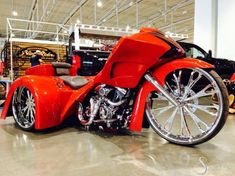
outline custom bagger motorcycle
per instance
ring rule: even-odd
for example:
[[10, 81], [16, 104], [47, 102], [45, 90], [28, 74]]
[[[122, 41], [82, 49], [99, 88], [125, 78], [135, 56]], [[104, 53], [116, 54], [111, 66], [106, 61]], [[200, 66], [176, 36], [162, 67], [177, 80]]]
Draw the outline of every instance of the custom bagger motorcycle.
[[[72, 65], [65, 63], [58, 63], [46, 64], [30, 68], [26, 73], [26, 75], [15, 80], [9, 91], [1, 116], [4, 119], [12, 113], [17, 125], [24, 130], [43, 129], [59, 125], [65, 119], [73, 115], [76, 115], [81, 124], [87, 127], [98, 126], [115, 129], [127, 129], [131, 131], [141, 131], [143, 123], [146, 119], [154, 131], [162, 137], [171, 142], [182, 145], [195, 145], [207, 141], [216, 135], [222, 128], [226, 120], [228, 113], [228, 109], [227, 90], [221, 79], [213, 70], [213, 66], [205, 62], [194, 59], [184, 58], [184, 50], [175, 42], [156, 29], [148, 28], [144, 28], [138, 33], [121, 38], [112, 51], [104, 67], [96, 76], [90, 77], [85, 77], [74, 75]], [[212, 95], [217, 97], [217, 103], [213, 102]], [[75, 55], [72, 57], [80, 57]]]

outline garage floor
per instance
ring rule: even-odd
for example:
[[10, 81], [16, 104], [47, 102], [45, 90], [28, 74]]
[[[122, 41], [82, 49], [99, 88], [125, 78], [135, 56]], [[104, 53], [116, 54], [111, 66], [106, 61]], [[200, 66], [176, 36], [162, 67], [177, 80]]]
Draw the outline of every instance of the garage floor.
[[224, 129], [213, 139], [206, 143], [193, 148], [179, 146], [170, 144], [159, 137], [151, 130], [145, 130], [139, 134], [119, 134], [105, 133], [101, 131], [97, 132], [87, 132], [79, 128], [74, 127], [68, 123], [57, 129], [52, 129], [48, 131], [33, 133], [25, 132], [15, 127], [13, 119], [9, 117], [6, 121], [0, 120], [0, 176], [40, 176], [44, 175], [57, 176], [71, 176], [73, 175], [86, 176], [110, 175], [115, 176], [143, 176], [157, 175], [161, 176], [172, 175], [208, 175], [212, 176], [227, 175], [234, 175], [235, 171], [235, 116], [230, 116]]

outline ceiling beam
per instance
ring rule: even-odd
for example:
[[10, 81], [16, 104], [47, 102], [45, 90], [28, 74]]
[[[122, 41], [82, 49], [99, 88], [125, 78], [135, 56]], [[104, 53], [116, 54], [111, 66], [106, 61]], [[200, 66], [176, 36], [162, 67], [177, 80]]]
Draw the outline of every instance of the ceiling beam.
[[62, 24], [60, 28], [58, 29], [58, 33], [60, 33], [63, 28], [64, 24], [65, 26], [75, 14], [89, 1], [87, 0], [80, 0], [80, 1], [79, 5], [73, 8], [73, 9], [69, 14], [63, 21], [61, 24]]
[[[39, 0], [33, 0], [30, 10], [28, 17], [28, 20], [32, 20], [35, 8], [36, 8], [38, 1]], [[30, 23], [27, 23], [25, 27], [27, 30], [30, 28]], [[28, 37], [27, 34], [28, 33], [25, 33], [25, 37]]]
[[82, 7], [89, 1], [87, 0], [81, 0], [78, 6], [75, 7], [63, 21], [62, 24], [63, 25], [67, 24], [69, 21], [80, 9]]
[[[114, 5], [113, 6], [113, 7], [99, 19], [96, 23], [96, 25], [100, 25], [103, 21], [103, 20], [107, 20], [111, 14], [115, 13], [116, 15], [115, 11], [117, 4], [116, 4]], [[122, 4], [120, 3], [118, 3], [118, 6]], [[125, 1], [120, 1], [123, 2]]]
[[170, 8], [165, 11], [161, 12], [156, 12], [158, 13], [151, 15], [153, 16], [148, 17], [148, 19], [146, 20], [141, 21], [139, 24], [139, 26], [147, 23], [150, 23], [159, 18], [168, 14], [177, 9], [185, 6], [195, 1], [193, 0], [184, 0], [180, 2], [174, 6]]
[[[115, 10], [112, 11], [111, 10], [109, 14], [108, 14], [106, 18], [101, 17], [102, 20], [99, 20], [96, 25], [102, 25], [100, 24], [104, 23], [103, 19], [104, 20], [105, 18], [105, 22], [107, 21], [116, 16]], [[119, 14], [127, 10], [133, 6], [135, 4], [131, 5], [130, 6], [130, 1], [127, 1], [129, 2], [123, 5], [123, 6], [118, 9], [118, 14]], [[137, 4], [143, 1], [144, 0], [137, 0], [136, 3]]]
[[195, 29], [192, 27], [186, 27], [188, 28], [181, 29], [176, 31], [178, 33], [189, 34]]
[[181, 24], [182, 23], [192, 20], [194, 20], [194, 17], [191, 17], [186, 19], [180, 20], [171, 24], [166, 25], [166, 26], [160, 27], [157, 29], [163, 30], [167, 28], [172, 26], [173, 25]]
[[34, 0], [32, 3], [28, 17], [28, 20], [32, 20], [33, 14], [35, 9], [38, 2], [38, 0]]

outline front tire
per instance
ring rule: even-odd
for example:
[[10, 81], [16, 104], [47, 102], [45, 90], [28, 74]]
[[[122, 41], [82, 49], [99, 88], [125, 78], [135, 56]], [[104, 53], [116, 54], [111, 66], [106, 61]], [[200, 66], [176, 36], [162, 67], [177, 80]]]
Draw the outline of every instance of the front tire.
[[[149, 94], [146, 104], [146, 117], [155, 132], [168, 141], [176, 144], [190, 146], [204, 143], [212, 138], [221, 130], [225, 123], [228, 115], [228, 95], [227, 90], [222, 80], [214, 70], [208, 71], [200, 69], [192, 69], [180, 69], [175, 71], [167, 76], [164, 87], [176, 100], [180, 102], [180, 105], [176, 106], [172, 104], [160, 93], [156, 91]], [[212, 100], [212, 95], [216, 95], [218, 99], [216, 103]]]
[[28, 131], [30, 131], [34, 129], [35, 121], [35, 101], [34, 97], [32, 93], [28, 88], [24, 87], [18, 87], [14, 92], [12, 100], [12, 106], [13, 116], [16, 123], [21, 129]]

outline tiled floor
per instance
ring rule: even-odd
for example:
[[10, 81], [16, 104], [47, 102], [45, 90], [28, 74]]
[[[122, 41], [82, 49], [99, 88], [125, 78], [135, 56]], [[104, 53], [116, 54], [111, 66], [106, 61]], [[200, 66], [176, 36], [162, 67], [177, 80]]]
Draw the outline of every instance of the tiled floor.
[[179, 176], [183, 175], [188, 176], [193, 175], [224, 176], [226, 175], [231, 176], [235, 174], [235, 116], [230, 115], [225, 127], [215, 138], [206, 143], [193, 148], [179, 146], [170, 144], [159, 137], [151, 130], [145, 130], [141, 133], [137, 134], [132, 134], [120, 135], [101, 132], [87, 132], [79, 128], [74, 127], [71, 125], [67, 125], [58, 129], [34, 133], [25, 132], [15, 127], [13, 119], [9, 117], [6, 121], [0, 120], [0, 176], [69, 176], [73, 175], [84, 176], [96, 176], [100, 175], [111, 176], [144, 176], [154, 175], [165, 176], [170, 175]]

